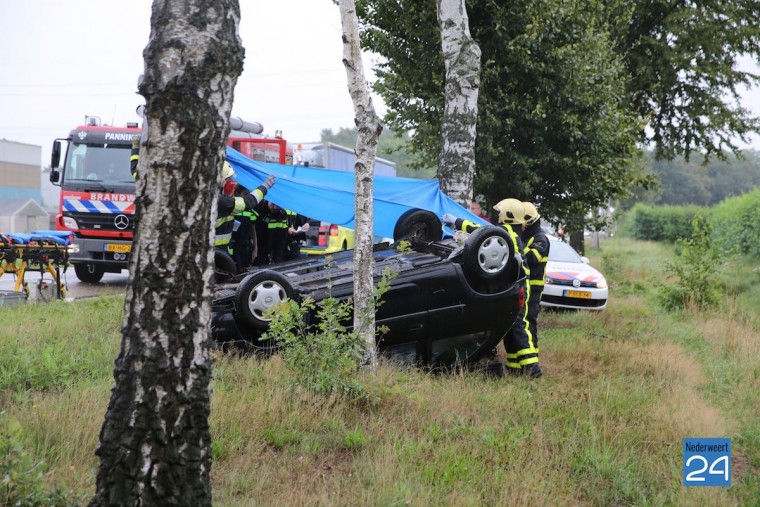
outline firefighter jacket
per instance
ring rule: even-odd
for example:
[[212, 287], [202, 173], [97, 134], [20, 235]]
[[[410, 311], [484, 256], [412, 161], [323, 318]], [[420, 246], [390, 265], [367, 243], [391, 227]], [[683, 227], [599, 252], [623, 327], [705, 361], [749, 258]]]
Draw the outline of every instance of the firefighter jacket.
[[530, 277], [529, 277], [531, 288], [536, 288], [543, 289], [546, 269], [550, 247], [550, 243], [547, 236], [542, 230], [540, 225], [540, 221], [537, 221], [525, 229], [522, 234], [522, 239], [525, 245], [523, 252], [524, 258], [530, 269]]
[[267, 188], [261, 185], [253, 191], [243, 196], [234, 197], [223, 194], [219, 195], [217, 203], [217, 219], [215, 225], [215, 247], [226, 249], [230, 242], [234, 226], [235, 214], [243, 212], [245, 210], [254, 210], [259, 203], [263, 200], [267, 192]]
[[131, 152], [130, 155], [130, 170], [133, 177], [135, 180], [137, 177], [137, 169], [139, 161], [139, 136], [133, 137]]

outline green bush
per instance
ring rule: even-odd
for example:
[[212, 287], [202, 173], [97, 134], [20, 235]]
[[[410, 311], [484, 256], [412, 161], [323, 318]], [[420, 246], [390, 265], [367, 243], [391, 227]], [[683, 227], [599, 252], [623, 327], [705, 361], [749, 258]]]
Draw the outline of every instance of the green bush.
[[[355, 374], [364, 355], [364, 343], [356, 333], [348, 332], [344, 323], [351, 318], [352, 300], [340, 301], [334, 298], [328, 298], [316, 303], [310, 297], [300, 304], [292, 300], [286, 301], [269, 312], [272, 318], [269, 329], [261, 339], [275, 339], [283, 346], [281, 355], [286, 365], [296, 373], [296, 383], [309, 390], [324, 394], [337, 394], [360, 398], [365, 394], [363, 386], [355, 379]], [[309, 322], [315, 316], [316, 324]]]
[[674, 241], [687, 237], [691, 230], [691, 222], [703, 208], [696, 206], [656, 206], [637, 204], [631, 210], [623, 228], [624, 232], [639, 240], [666, 241]]
[[737, 253], [749, 256], [756, 259], [760, 259], [760, 189], [743, 195], [726, 199], [712, 209], [711, 220], [713, 227], [713, 239], [727, 250], [733, 250]]
[[719, 275], [724, 262], [723, 252], [713, 241], [711, 237], [711, 228], [709, 223], [703, 216], [697, 216], [692, 222], [692, 233], [689, 238], [677, 240], [677, 259], [666, 263], [666, 272], [676, 278], [673, 284], [663, 286], [660, 293], [662, 305], [668, 309], [677, 309], [694, 306], [700, 309], [715, 306], [719, 303], [721, 294]]

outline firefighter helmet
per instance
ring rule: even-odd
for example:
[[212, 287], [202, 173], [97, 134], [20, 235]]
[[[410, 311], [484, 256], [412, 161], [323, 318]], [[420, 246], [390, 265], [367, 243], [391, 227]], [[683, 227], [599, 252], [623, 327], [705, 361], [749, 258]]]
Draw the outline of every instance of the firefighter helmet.
[[226, 161], [223, 163], [222, 176], [222, 180], [223, 182], [229, 178], [233, 177], [235, 173], [235, 172], [231, 165]]
[[523, 202], [524, 209], [525, 213], [524, 215], [525, 221], [525, 225], [529, 226], [535, 223], [541, 217], [537, 210], [534, 204], [530, 202]]
[[494, 206], [494, 209], [499, 212], [499, 218], [498, 216], [499, 223], [517, 224], [521, 226], [524, 222], [525, 212], [522, 202], [513, 198], [508, 198], [502, 200]]

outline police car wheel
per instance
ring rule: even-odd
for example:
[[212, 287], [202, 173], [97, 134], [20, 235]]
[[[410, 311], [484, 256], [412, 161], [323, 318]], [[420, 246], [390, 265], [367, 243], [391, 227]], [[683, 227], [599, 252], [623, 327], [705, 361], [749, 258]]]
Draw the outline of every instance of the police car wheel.
[[470, 234], [465, 243], [463, 251], [463, 265], [466, 271], [482, 279], [494, 279], [505, 273], [514, 254], [514, 248], [508, 232], [502, 227], [487, 226], [478, 228]]
[[234, 301], [236, 316], [246, 325], [260, 331], [266, 330], [272, 319], [267, 315], [267, 311], [278, 304], [293, 298], [294, 294], [293, 288], [284, 275], [274, 271], [264, 270], [250, 274], [243, 279], [236, 290]]
[[413, 237], [423, 241], [439, 241], [442, 237], [442, 224], [436, 215], [430, 211], [418, 209], [411, 209], [400, 216], [395, 226], [393, 238], [395, 242]]

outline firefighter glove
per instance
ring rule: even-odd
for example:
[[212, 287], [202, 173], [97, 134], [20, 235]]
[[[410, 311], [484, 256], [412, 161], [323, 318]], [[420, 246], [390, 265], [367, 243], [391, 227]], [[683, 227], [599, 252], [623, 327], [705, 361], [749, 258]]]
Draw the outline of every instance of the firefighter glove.
[[449, 227], [454, 227], [454, 226], [456, 222], [456, 217], [449, 213], [447, 213], [443, 215], [442, 220], [443, 224]]
[[269, 175], [264, 181], [262, 185], [268, 190], [275, 184], [276, 179], [274, 175]]
[[138, 149], [140, 144], [140, 136], [135, 135], [135, 136], [132, 137], [132, 149]]

